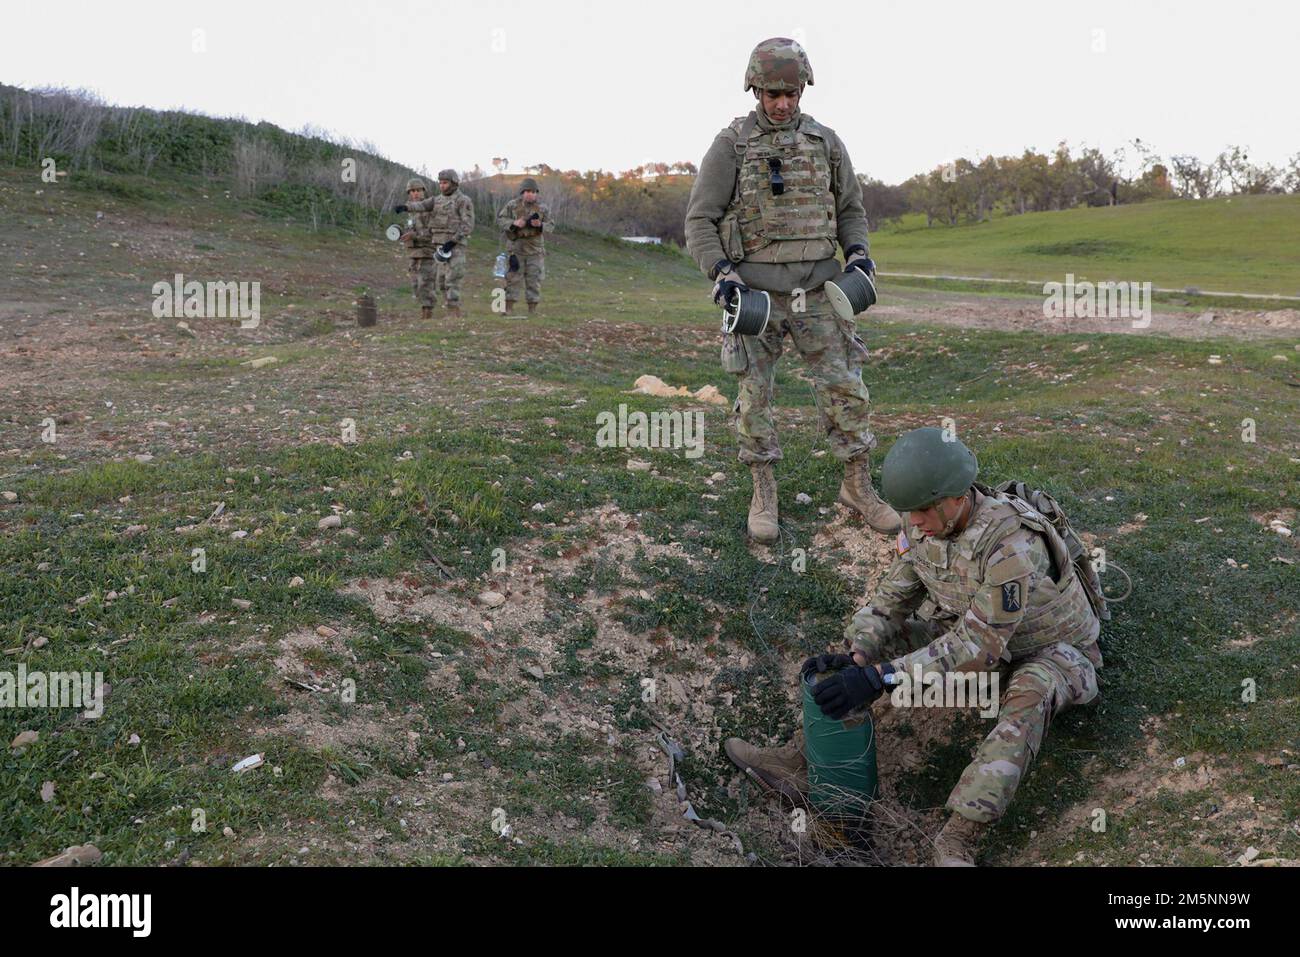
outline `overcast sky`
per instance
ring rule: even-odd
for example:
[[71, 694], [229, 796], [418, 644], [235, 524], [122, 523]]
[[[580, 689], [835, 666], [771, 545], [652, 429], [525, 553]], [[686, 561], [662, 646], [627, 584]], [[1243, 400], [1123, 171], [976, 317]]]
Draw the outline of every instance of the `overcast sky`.
[[698, 162], [718, 129], [753, 106], [741, 80], [753, 44], [772, 35], [794, 36], [808, 49], [817, 83], [806, 91], [802, 107], [843, 136], [857, 169], [892, 183], [960, 156], [1019, 153], [1026, 146], [1048, 151], [1062, 138], [1112, 151], [1139, 136], [1163, 155], [1188, 152], [1210, 159], [1228, 144], [1250, 146], [1252, 158], [1279, 164], [1300, 150], [1300, 98], [1297, 93], [1300, 5], [1290, 2], [1139, 0], [1059, 3], [1042, 0], [705, 3], [558, 0], [462, 2], [86, 2], [6, 4], [0, 36], [0, 82], [26, 87], [50, 85], [91, 88], [113, 104], [175, 108], [268, 121], [295, 131], [308, 124], [376, 145], [386, 156], [418, 168], [489, 166], [492, 156], [508, 156], [512, 168], [544, 162], [559, 168], [624, 170], [650, 160]]

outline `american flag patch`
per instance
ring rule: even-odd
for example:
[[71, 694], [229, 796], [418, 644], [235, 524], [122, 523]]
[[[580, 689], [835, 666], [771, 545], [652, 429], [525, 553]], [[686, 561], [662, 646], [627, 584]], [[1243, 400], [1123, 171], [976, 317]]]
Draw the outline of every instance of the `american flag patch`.
[[905, 532], [900, 531], [897, 540], [897, 551], [900, 556], [904, 555], [910, 548], [910, 543], [907, 538]]

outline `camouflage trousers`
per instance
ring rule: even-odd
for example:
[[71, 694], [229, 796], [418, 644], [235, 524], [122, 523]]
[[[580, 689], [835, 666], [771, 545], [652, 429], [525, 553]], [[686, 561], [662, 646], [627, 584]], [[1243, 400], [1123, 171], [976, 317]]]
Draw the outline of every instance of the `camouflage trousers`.
[[418, 303], [423, 307], [432, 307], [437, 303], [435, 259], [429, 258], [412, 258], [409, 269], [411, 276], [413, 292]]
[[[1070, 706], [1087, 704], [1098, 695], [1097, 670], [1103, 664], [1098, 644], [1094, 641], [1079, 649], [1061, 641], [1030, 652], [999, 669], [999, 710], [995, 725], [982, 742], [946, 801], [946, 808], [976, 822], [994, 822], [1004, 814], [1039, 751], [1053, 717]], [[852, 644], [873, 663], [889, 661], [927, 644], [947, 630], [947, 623], [907, 619], [901, 631], [890, 637], [856, 634]]]
[[422, 306], [435, 306], [440, 296], [444, 297], [447, 305], [458, 305], [461, 299], [461, 288], [466, 268], [466, 254], [463, 246], [458, 245], [452, 249], [451, 259], [444, 263], [435, 258], [411, 259], [412, 284], [416, 298]]
[[520, 298], [521, 287], [526, 301], [532, 303], [540, 302], [541, 284], [545, 277], [545, 253], [536, 254], [516, 254], [521, 268], [513, 272], [507, 272], [505, 283], [507, 300], [516, 301]]
[[773, 418], [773, 400], [776, 366], [782, 355], [784, 338], [788, 335], [808, 367], [819, 411], [819, 426], [828, 437], [833, 455], [845, 462], [877, 446], [869, 425], [870, 394], [862, 379], [861, 367], [869, 353], [856, 333], [855, 322], [839, 320], [821, 289], [805, 295], [800, 311], [798, 296], [771, 293], [771, 312], [768, 326], [761, 336], [723, 335], [722, 367], [739, 378], [738, 394], [733, 410], [739, 444], [739, 460], [747, 463], [780, 461], [782, 455]]

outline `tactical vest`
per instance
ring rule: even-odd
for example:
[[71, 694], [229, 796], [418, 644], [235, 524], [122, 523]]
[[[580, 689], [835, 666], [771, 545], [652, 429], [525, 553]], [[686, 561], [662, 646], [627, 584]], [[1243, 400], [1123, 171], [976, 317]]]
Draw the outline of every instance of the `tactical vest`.
[[[515, 200], [511, 202], [510, 219], [522, 218], [526, 220], [535, 212], [541, 214], [545, 221], [545, 214], [540, 203], [536, 203], [531, 206], [521, 200]], [[526, 239], [543, 235], [543, 228], [527, 225], [515, 228], [515, 237], [519, 239]]]
[[1098, 637], [1100, 626], [1077, 575], [1065, 544], [1046, 519], [1021, 500], [997, 495], [986, 497], [966, 529], [952, 540], [925, 536], [911, 545], [913, 566], [930, 596], [917, 612], [917, 618], [958, 620], [965, 614], [980, 586], [1004, 584], [981, 574], [981, 565], [992, 548], [1019, 528], [1026, 528], [1040, 536], [1046, 546], [1058, 581], [1044, 580], [1029, 592], [1023, 616], [1007, 646], [1013, 660], [1046, 645], [1062, 641], [1080, 648]]
[[[816, 261], [834, 256], [837, 238], [836, 201], [832, 189], [840, 160], [832, 132], [804, 114], [795, 129], [766, 131], [758, 126], [755, 112], [730, 124], [737, 135], [735, 147], [738, 163], [736, 192], [720, 226], [724, 248], [732, 260], [770, 263]], [[775, 196], [771, 186], [772, 171], [768, 161], [778, 159], [785, 191]], [[725, 231], [733, 231], [739, 235], [727, 236]]]
[[452, 239], [456, 232], [459, 218], [457, 211], [459, 191], [455, 191], [450, 195], [438, 195], [435, 199], [433, 208], [425, 213], [417, 214], [417, 217], [424, 217], [431, 242], [440, 245]]

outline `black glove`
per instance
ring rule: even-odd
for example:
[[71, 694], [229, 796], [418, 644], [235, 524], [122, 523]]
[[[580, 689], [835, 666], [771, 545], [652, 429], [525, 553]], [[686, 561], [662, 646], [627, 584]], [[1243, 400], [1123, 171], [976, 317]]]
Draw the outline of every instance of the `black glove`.
[[527, 223], [531, 226], [535, 227], [540, 226], [540, 213], [534, 213], [528, 218]]
[[408, 206], [404, 204], [400, 204], [393, 207], [393, 212], [398, 214], [408, 212]]
[[449, 255], [456, 245], [456, 241], [447, 241], [440, 247], [440, 251], [445, 255]]
[[853, 261], [850, 265], [846, 267], [846, 271], [850, 268], [857, 268], [870, 277], [874, 277], [876, 272], [876, 266], [873, 260], [867, 257]]
[[730, 279], [719, 280], [715, 285], [713, 298], [714, 302], [720, 305], [726, 306], [730, 301], [734, 292], [741, 291], [748, 288], [741, 283]]
[[520, 268], [520, 264], [518, 258], [515, 254], [511, 254], [508, 261], [509, 265], [508, 272], [517, 272]]
[[852, 710], [873, 701], [881, 695], [885, 686], [881, 675], [873, 665], [862, 667], [856, 666], [844, 669], [817, 685], [813, 691], [814, 700], [825, 715], [833, 720], [840, 720]]
[[823, 673], [829, 670], [836, 670], [854, 665], [853, 659], [849, 656], [841, 653], [833, 654], [827, 653], [807, 658], [801, 668], [801, 677], [806, 680], [813, 673]]

